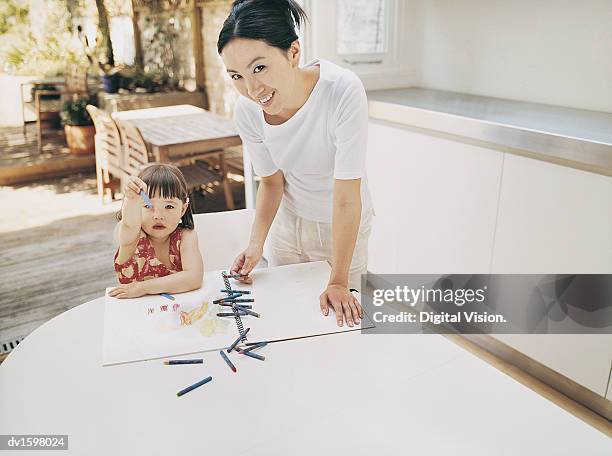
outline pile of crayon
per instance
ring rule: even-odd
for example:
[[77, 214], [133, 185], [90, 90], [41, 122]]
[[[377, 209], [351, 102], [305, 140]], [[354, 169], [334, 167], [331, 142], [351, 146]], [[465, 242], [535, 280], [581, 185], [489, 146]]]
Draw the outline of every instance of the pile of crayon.
[[[227, 294], [227, 295], [213, 301], [213, 304], [217, 304], [221, 306], [231, 307], [232, 312], [223, 312], [217, 313], [217, 317], [233, 317], [237, 315], [240, 316], [253, 316], [258, 318], [261, 316], [252, 310], [252, 305], [246, 303], [254, 303], [255, 299], [247, 297], [243, 297], [243, 295], [250, 295], [252, 291], [244, 290], [228, 290], [222, 289], [221, 292]], [[226, 277], [234, 277], [229, 275]]]

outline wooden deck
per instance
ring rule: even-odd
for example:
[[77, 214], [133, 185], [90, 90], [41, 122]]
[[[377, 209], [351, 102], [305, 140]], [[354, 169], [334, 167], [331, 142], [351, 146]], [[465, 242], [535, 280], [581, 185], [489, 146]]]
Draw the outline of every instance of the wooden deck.
[[75, 156], [69, 153], [62, 130], [53, 131], [46, 131], [43, 143], [43, 150], [39, 153], [37, 143], [36, 128], [35, 124], [28, 124], [24, 136], [22, 127], [0, 127], [0, 185], [10, 185], [30, 182], [51, 177], [65, 176], [77, 172], [95, 170], [95, 162], [94, 155], [84, 156]]

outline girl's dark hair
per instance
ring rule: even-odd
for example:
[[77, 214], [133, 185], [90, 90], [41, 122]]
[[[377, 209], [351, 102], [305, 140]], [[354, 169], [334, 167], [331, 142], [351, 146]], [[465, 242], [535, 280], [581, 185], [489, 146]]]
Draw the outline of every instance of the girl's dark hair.
[[[149, 197], [176, 198], [180, 199], [183, 203], [187, 202], [188, 194], [186, 182], [183, 174], [178, 167], [171, 164], [163, 163], [152, 163], [141, 170], [138, 177], [147, 184]], [[179, 226], [190, 229], [194, 229], [194, 221], [190, 203], [181, 220]], [[117, 215], [117, 219], [121, 221], [121, 210]]]
[[284, 51], [288, 50], [292, 42], [298, 39], [294, 26], [298, 28], [307, 20], [307, 15], [295, 0], [235, 0], [220, 32], [217, 45], [219, 55], [225, 46], [234, 38], [243, 38], [261, 40]]

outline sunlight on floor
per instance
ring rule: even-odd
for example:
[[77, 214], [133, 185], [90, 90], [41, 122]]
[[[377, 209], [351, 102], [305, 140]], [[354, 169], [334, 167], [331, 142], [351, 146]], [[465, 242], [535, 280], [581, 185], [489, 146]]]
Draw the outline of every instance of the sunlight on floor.
[[40, 186], [30, 186], [18, 188], [8, 187], [0, 187], [0, 205], [2, 209], [0, 217], [0, 233], [5, 233], [33, 227], [42, 226], [58, 220], [81, 215], [87, 215], [104, 214], [118, 211], [121, 207], [121, 201], [116, 201], [102, 205], [99, 203], [97, 195], [84, 191], [75, 191], [64, 193], [57, 193], [52, 185], [44, 185]]

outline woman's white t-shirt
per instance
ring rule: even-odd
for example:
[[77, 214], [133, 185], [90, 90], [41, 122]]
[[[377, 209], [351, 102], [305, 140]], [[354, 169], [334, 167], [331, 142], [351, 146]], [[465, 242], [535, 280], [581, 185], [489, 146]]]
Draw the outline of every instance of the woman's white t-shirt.
[[319, 79], [306, 102], [291, 118], [279, 125], [268, 125], [260, 104], [240, 95], [235, 107], [235, 122], [256, 174], [263, 177], [272, 175], [279, 169], [283, 172], [285, 183], [283, 202], [285, 208], [306, 219], [330, 224], [332, 219], [334, 179], [361, 179], [362, 219], [370, 215], [372, 204], [367, 182], [365, 166], [367, 144], [368, 108], [366, 95], [362, 81], [352, 72], [324, 59], [316, 59], [305, 66], [320, 65]]

